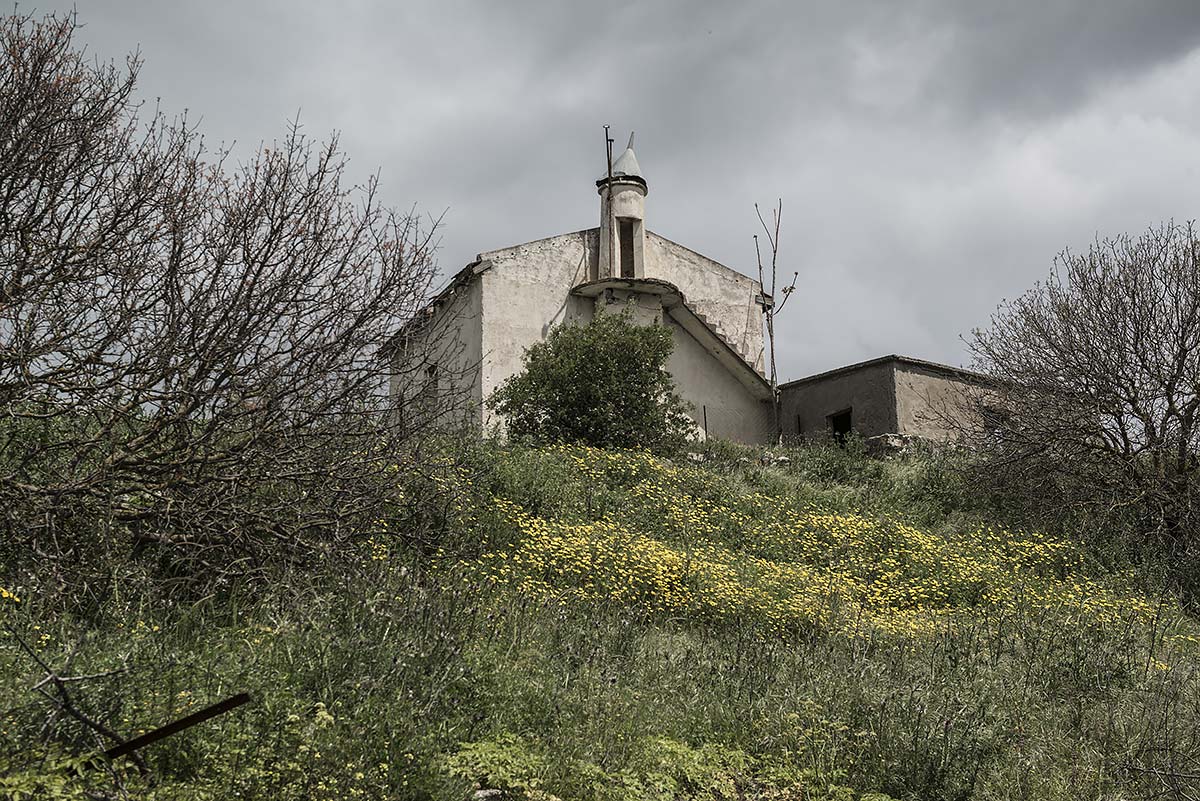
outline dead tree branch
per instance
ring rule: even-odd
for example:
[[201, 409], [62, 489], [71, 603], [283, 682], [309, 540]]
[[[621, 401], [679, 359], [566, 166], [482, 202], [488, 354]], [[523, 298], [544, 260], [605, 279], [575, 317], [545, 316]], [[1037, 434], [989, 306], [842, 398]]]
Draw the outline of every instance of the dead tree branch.
[[772, 392], [776, 445], [782, 444], [782, 427], [776, 356], [775, 317], [784, 307], [794, 291], [799, 272], [795, 271], [791, 282], [777, 293], [783, 298], [776, 304], [782, 199], [779, 199], [772, 211], [772, 224], [769, 226], [756, 202], [755, 211], [770, 247], [770, 282], [768, 286], [758, 235], [753, 236], [755, 246], [759, 281], [764, 293], [763, 306], [767, 329], [768, 345], [769, 379]]

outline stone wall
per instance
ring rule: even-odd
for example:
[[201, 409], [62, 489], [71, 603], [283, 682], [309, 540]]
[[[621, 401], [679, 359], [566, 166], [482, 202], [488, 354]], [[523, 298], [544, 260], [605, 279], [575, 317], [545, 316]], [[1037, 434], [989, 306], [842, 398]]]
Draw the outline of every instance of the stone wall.
[[897, 432], [896, 405], [892, 362], [883, 362], [781, 386], [781, 415], [785, 437], [815, 439], [828, 437], [830, 433], [829, 416], [851, 408], [853, 430], [865, 437]]
[[972, 397], [986, 391], [984, 382], [950, 368], [900, 357], [886, 357], [781, 386], [782, 419], [785, 436], [813, 439], [828, 436], [830, 431], [829, 416], [850, 408], [853, 430], [864, 437], [892, 434], [938, 441], [951, 440], [959, 422], [969, 422]]
[[971, 396], [981, 391], [980, 385], [939, 371], [901, 361], [896, 363], [895, 378], [898, 433], [938, 441], [946, 441], [954, 437], [956, 425], [972, 415], [970, 401]]

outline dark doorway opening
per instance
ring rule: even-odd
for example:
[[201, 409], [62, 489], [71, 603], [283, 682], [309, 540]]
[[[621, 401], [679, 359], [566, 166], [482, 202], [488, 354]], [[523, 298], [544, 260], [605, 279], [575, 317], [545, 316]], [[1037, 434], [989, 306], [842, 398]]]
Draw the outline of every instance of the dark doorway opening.
[[840, 445], [845, 445], [846, 439], [852, 430], [852, 409], [848, 408], [844, 410], [828, 416], [830, 428], [834, 441]]
[[634, 220], [622, 218], [619, 221], [620, 259], [620, 274], [622, 278], [635, 278], [634, 263]]

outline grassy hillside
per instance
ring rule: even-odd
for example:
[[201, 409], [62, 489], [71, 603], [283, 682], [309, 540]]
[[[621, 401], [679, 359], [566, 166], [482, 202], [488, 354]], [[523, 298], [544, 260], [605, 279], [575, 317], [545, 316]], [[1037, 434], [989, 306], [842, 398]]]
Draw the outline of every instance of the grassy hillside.
[[[882, 461], [834, 449], [800, 449], [768, 468], [749, 450], [714, 447], [703, 460], [671, 463], [644, 454], [565, 447], [534, 449], [471, 445], [448, 448], [431, 471], [398, 470], [396, 516], [378, 521], [354, 553], [327, 553], [317, 564], [276, 569], [270, 580], [203, 591], [150, 579], [153, 557], [115, 555], [88, 597], [28, 574], [16, 574], [0, 600], [0, 718], [0, 789], [45, 799], [115, 785], [107, 770], [71, 771], [72, 751], [42, 736], [49, 703], [29, 690], [44, 674], [34, 657], [71, 675], [121, 672], [77, 683], [79, 705], [129, 737], [233, 692], [250, 689], [257, 702], [147, 749], [148, 780], [131, 763], [119, 767], [119, 779], [138, 798], [467, 798], [476, 787], [502, 789], [508, 799], [803, 799], [1130, 798], [1193, 785], [1179, 765], [1200, 747], [1196, 650], [1200, 629], [1142, 575], [1102, 566], [1075, 542], [1048, 533], [1003, 529], [941, 458], [918, 456]], [[86, 744], [88, 736], [62, 714], [54, 727]]]

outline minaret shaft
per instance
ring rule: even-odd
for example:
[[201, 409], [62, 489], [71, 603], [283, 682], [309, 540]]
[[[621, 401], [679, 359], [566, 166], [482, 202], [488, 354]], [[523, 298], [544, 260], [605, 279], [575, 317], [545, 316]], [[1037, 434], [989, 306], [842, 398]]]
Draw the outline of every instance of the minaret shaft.
[[632, 132], [627, 148], [613, 164], [611, 180], [606, 176], [597, 181], [601, 204], [600, 235], [597, 278], [645, 278], [645, 198], [648, 190], [633, 150]]

